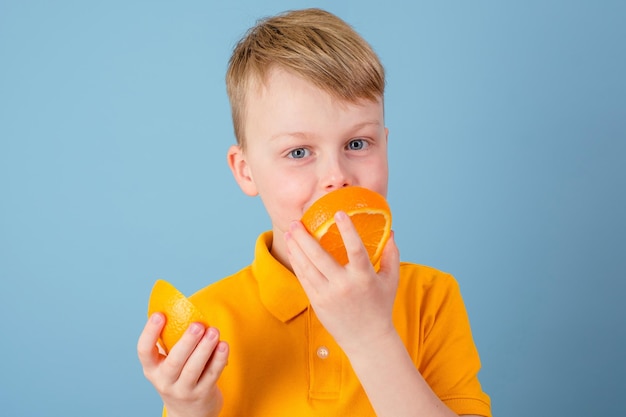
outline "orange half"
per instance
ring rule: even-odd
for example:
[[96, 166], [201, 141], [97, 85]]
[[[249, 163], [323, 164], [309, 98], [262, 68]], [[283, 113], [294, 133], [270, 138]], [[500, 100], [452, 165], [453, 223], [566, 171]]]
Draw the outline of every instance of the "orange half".
[[182, 336], [191, 323], [198, 322], [208, 326], [207, 322], [200, 310], [185, 296], [167, 281], [159, 279], [155, 283], [152, 289], [148, 305], [148, 317], [157, 312], [162, 312], [166, 317], [166, 323], [160, 335], [159, 342], [167, 354]]
[[390, 236], [392, 218], [390, 209], [386, 200], [382, 195], [362, 187], [353, 186], [338, 189], [328, 193], [317, 200], [304, 214], [301, 220], [309, 232], [320, 242], [321, 246], [335, 258], [339, 264], [344, 265], [349, 262], [344, 244], [334, 219], [336, 211], [344, 211], [351, 219], [368, 253], [372, 265], [377, 267], [384, 247]]

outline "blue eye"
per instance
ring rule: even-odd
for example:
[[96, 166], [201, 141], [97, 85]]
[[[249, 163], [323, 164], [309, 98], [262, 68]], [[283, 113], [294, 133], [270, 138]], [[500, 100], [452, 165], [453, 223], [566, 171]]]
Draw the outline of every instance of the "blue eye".
[[294, 149], [289, 152], [289, 157], [295, 159], [300, 159], [305, 157], [308, 156], [309, 152], [307, 149], [303, 148], [296, 148], [298, 149]]
[[348, 146], [347, 146], [349, 150], [361, 150], [367, 147], [367, 142], [362, 139], [356, 139], [349, 142]]

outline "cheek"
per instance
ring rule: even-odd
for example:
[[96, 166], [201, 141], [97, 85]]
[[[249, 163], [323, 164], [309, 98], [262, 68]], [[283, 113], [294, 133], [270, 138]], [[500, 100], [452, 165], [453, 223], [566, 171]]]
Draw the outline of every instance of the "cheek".
[[375, 162], [373, 162], [367, 167], [369, 168], [366, 172], [366, 183], [363, 185], [385, 196], [386, 196], [387, 192], [388, 180], [388, 168], [386, 159]]
[[276, 179], [278, 181], [269, 182], [265, 184], [260, 195], [269, 214], [273, 224], [283, 229], [286, 228], [291, 221], [300, 219], [304, 206], [308, 201], [308, 196], [305, 184], [296, 177], [287, 175]]

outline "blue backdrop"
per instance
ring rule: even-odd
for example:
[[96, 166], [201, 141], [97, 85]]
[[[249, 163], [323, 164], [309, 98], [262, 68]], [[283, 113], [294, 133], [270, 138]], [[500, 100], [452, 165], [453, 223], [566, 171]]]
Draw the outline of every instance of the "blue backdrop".
[[0, 414], [8, 416], [158, 416], [161, 406], [157, 394], [143, 376], [135, 353], [136, 340], [145, 322], [148, 294], [155, 279], [164, 277], [188, 294], [250, 263], [255, 236], [270, 226], [259, 200], [243, 196], [226, 166], [225, 152], [234, 139], [223, 80], [227, 60], [234, 43], [257, 18], [292, 8], [322, 6], [348, 20], [378, 51], [388, 71], [387, 120], [390, 131], [391, 184], [389, 198], [394, 214], [394, 227], [404, 260], [428, 264], [455, 274], [462, 288], [483, 362], [481, 378], [497, 416], [577, 416], [624, 415], [620, 399], [626, 390], [626, 272], [626, 3], [622, 1], [364, 1], [179, 1], [0, 1]]

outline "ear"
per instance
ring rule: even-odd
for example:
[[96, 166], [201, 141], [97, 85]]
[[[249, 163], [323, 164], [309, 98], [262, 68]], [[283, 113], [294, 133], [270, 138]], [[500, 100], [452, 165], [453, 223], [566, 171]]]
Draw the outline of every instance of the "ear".
[[251, 174], [249, 166], [241, 146], [237, 145], [232, 145], [229, 149], [227, 155], [227, 162], [236, 181], [244, 193], [249, 196], [255, 196], [259, 194]]

